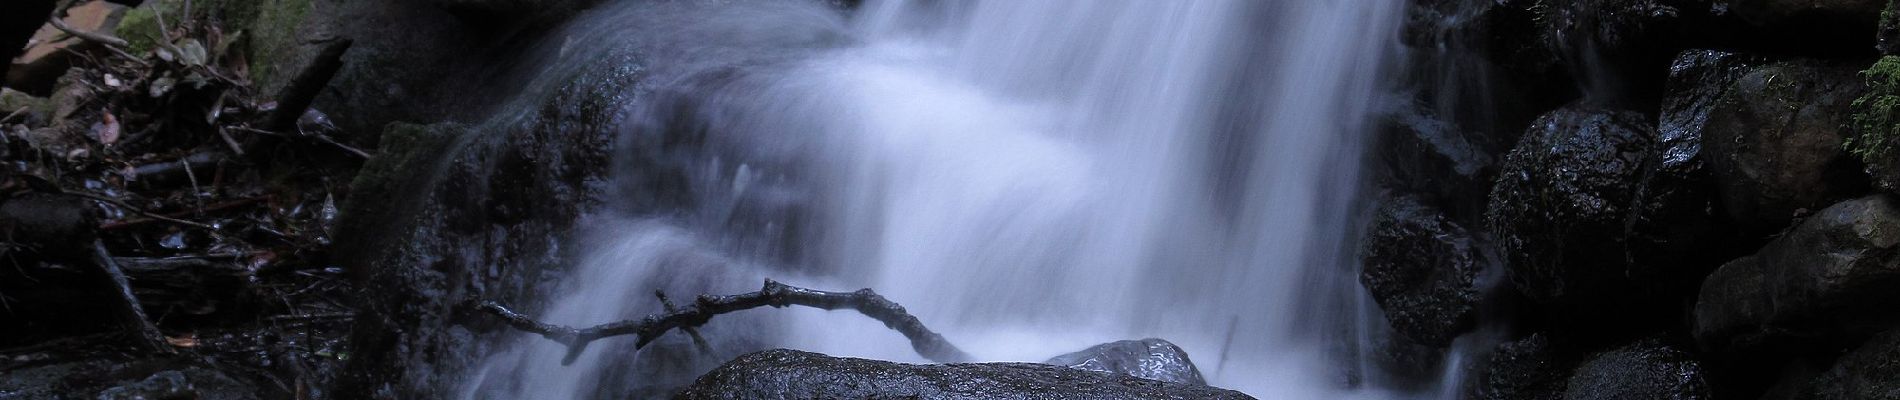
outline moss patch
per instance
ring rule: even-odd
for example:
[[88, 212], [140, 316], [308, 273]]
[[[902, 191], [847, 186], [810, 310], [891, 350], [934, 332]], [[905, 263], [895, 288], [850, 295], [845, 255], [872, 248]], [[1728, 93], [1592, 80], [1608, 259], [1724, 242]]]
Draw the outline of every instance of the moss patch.
[[1847, 151], [1865, 164], [1879, 186], [1890, 191], [1900, 190], [1900, 152], [1896, 152], [1896, 145], [1900, 145], [1900, 56], [1885, 56], [1862, 73], [1868, 85], [1868, 93], [1853, 102], [1853, 114], [1848, 127], [1850, 135], [1844, 144]]

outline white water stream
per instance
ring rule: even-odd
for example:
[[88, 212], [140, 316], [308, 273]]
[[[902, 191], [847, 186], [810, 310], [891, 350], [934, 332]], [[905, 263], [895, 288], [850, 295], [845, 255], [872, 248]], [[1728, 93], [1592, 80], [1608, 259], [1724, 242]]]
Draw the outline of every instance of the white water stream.
[[[696, 93], [708, 140], [739, 147], [694, 169], [695, 210], [635, 214], [591, 234], [591, 253], [550, 308], [536, 312], [555, 323], [587, 325], [651, 313], [653, 288], [734, 292], [754, 290], [762, 276], [824, 290], [876, 289], [982, 360], [1037, 361], [1106, 341], [1160, 336], [1186, 348], [1212, 383], [1270, 400], [1389, 396], [1378, 389], [1346, 389], [1344, 366], [1356, 362], [1335, 344], [1356, 337], [1354, 326], [1366, 317], [1352, 249], [1368, 110], [1389, 59], [1404, 3], [1399, 0], [872, 0], [848, 17], [814, 4], [714, 5], [676, 28], [678, 41], [822, 34], [846, 37], [846, 45], [818, 49]], [[517, 348], [492, 356], [468, 385], [469, 398], [593, 398], [604, 381], [640, 379], [621, 348], [598, 344], [572, 366], [560, 366], [560, 347], [524, 336]], [[771, 310], [706, 326], [707, 335], [737, 335], [762, 325], [782, 334], [754, 337], [755, 345], [921, 363], [900, 335], [849, 311]], [[783, 197], [799, 211], [764, 212], [763, 223], [733, 223], [743, 203]], [[723, 268], [681, 269], [698, 264], [726, 264]], [[770, 243], [797, 248], [790, 257]]]

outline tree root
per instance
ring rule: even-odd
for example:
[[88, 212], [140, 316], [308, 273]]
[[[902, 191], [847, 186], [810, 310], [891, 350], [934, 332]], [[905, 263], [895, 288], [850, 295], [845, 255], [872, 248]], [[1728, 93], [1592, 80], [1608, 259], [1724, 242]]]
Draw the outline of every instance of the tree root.
[[727, 296], [702, 295], [692, 304], [662, 314], [650, 315], [642, 319], [620, 321], [580, 329], [541, 322], [511, 310], [495, 301], [481, 301], [479, 308], [504, 319], [511, 326], [519, 330], [535, 333], [568, 347], [563, 364], [571, 364], [590, 342], [603, 338], [626, 335], [637, 335], [636, 349], [642, 348], [670, 330], [698, 327], [709, 321], [711, 316], [766, 306], [781, 308], [794, 305], [830, 310], [849, 308], [882, 322], [888, 327], [906, 336], [918, 354], [934, 362], [943, 363], [969, 362], [974, 359], [925, 326], [901, 306], [868, 289], [851, 292], [830, 292], [794, 287], [767, 279], [761, 291]]

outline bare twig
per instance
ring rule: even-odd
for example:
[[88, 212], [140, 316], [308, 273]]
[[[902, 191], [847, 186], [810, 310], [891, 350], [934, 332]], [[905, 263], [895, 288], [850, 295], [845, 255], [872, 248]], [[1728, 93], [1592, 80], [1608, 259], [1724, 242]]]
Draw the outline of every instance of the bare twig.
[[0, 122], [8, 121], [23, 114], [31, 108], [29, 107], [22, 107], [15, 111], [14, 111], [3, 117], [0, 117]]
[[277, 98], [277, 107], [269, 114], [264, 122], [263, 129], [281, 132], [290, 131], [296, 128], [296, 123], [343, 66], [342, 58], [352, 45], [353, 41], [345, 39], [333, 42], [327, 46], [284, 87]]
[[172, 352], [163, 336], [148, 317], [137, 298], [133, 294], [129, 285], [129, 280], [101, 241], [95, 240], [93, 247], [94, 261], [108, 279], [120, 301], [118, 305], [123, 322], [135, 331], [141, 345], [151, 350], [163, 353]]
[[50, 25], [63, 32], [82, 39], [107, 45], [120, 47], [129, 46], [129, 43], [125, 40], [114, 36], [81, 30], [71, 26], [64, 22], [62, 18], [56, 17], [49, 19]]
[[124, 39], [104, 34], [79, 30], [65, 23], [61, 17], [56, 15], [49, 19], [49, 24], [59, 30], [70, 35], [89, 41], [99, 43], [108, 50], [125, 59], [130, 60], [141, 65], [150, 65], [143, 60], [127, 52], [123, 48], [129, 45]]
[[81, 192], [62, 191], [61, 194], [86, 198], [107, 203], [149, 218], [192, 227], [215, 231], [219, 228], [201, 223], [171, 217], [147, 211], [142, 208], [134, 206], [119, 200], [89, 193]]
[[[699, 332], [697, 328], [693, 327], [685, 327], [681, 329], [686, 332], [692, 339], [697, 349], [704, 353], [709, 354], [713, 352], [709, 343]], [[662, 290], [656, 290], [655, 294], [667, 313], [677, 312], [678, 308]]]
[[639, 320], [626, 320], [581, 329], [544, 323], [513, 311], [491, 300], [480, 303], [479, 308], [504, 319], [513, 328], [537, 334], [569, 347], [562, 363], [571, 364], [591, 341], [614, 336], [637, 335], [636, 349], [642, 348], [671, 329], [701, 326], [717, 315], [766, 306], [783, 307], [794, 305], [830, 310], [850, 308], [881, 322], [904, 335], [911, 341], [914, 350], [927, 359], [941, 363], [967, 362], [974, 359], [925, 326], [901, 306], [868, 289], [851, 292], [828, 292], [790, 286], [768, 279], [760, 291], [726, 296], [702, 295], [691, 305], [677, 311], [648, 316]]

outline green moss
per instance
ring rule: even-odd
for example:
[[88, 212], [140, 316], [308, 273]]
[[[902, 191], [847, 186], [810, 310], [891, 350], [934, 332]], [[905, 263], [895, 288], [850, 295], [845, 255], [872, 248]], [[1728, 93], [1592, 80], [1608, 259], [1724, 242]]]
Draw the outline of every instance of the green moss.
[[1848, 128], [1849, 135], [1844, 144], [1846, 150], [1865, 164], [1879, 183], [1892, 189], [1900, 182], [1900, 153], [1895, 151], [1896, 145], [1900, 145], [1900, 56], [1885, 56], [1862, 73], [1866, 80], [1869, 92], [1852, 102], [1853, 112]]
[[1868, 92], [1853, 102], [1854, 111], [1849, 127], [1852, 134], [1846, 143], [1847, 150], [1864, 161], [1890, 150], [1900, 119], [1900, 98], [1900, 57], [1886, 56], [1862, 73], [1868, 85]]
[[251, 4], [251, 20], [246, 24], [250, 38], [251, 69], [253, 79], [258, 82], [260, 87], [271, 88], [291, 78], [288, 74], [297, 72], [284, 70], [286, 60], [297, 58], [300, 46], [299, 35], [312, 8], [311, 0], [229, 0]]

